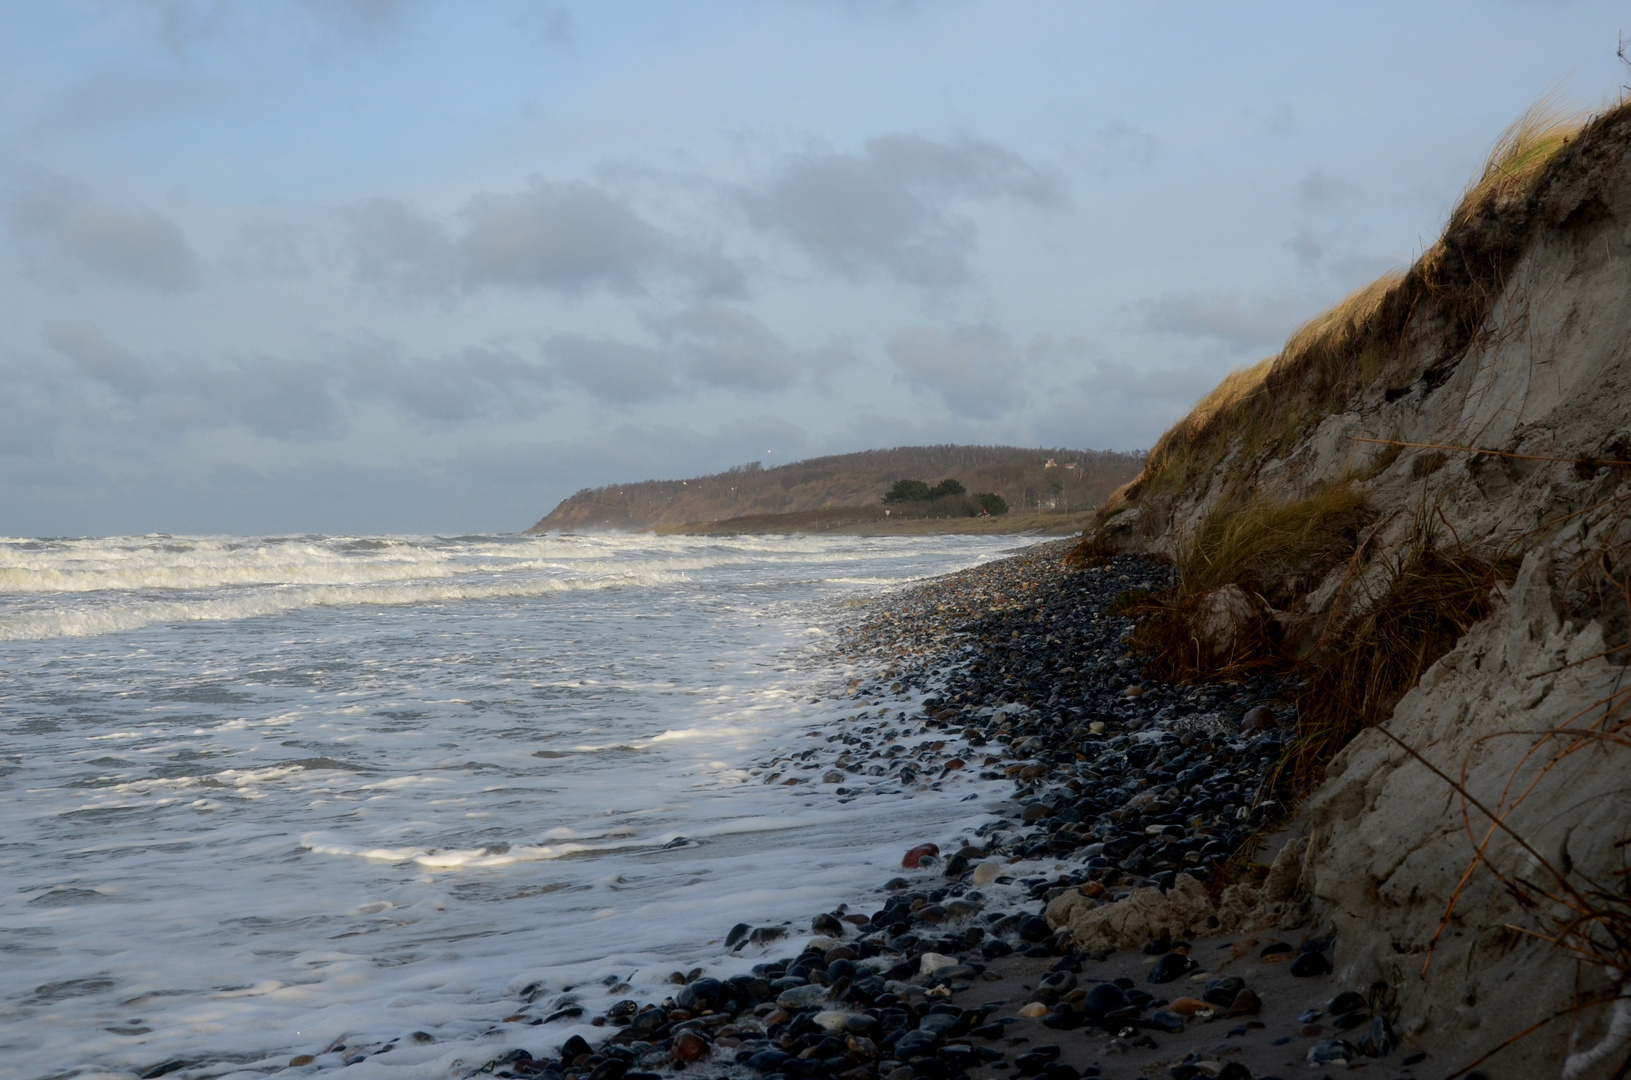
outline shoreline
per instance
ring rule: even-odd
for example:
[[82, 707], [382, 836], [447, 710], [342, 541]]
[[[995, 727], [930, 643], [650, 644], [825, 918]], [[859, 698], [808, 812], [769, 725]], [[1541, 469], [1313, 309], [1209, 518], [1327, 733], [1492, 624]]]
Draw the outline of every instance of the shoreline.
[[[669, 998], [621, 1001], [592, 1022], [608, 1032], [595, 1046], [574, 1036], [550, 1059], [509, 1050], [477, 1071], [550, 1080], [645, 1080], [690, 1069], [772, 1080], [972, 1080], [1034, 1074], [1047, 1080], [1158, 1075], [1268, 1078], [1321, 1065], [1331, 1071], [1375, 1063], [1412, 1077], [1428, 1050], [1399, 1035], [1400, 1020], [1384, 999], [1334, 981], [1330, 939], [1221, 923], [1202, 883], [1216, 885], [1228, 860], [1246, 858], [1273, 811], [1252, 807], [1257, 781], [1286, 738], [1272, 714], [1286, 687], [1263, 677], [1228, 686], [1173, 687], [1144, 682], [1120, 641], [1132, 620], [1114, 612], [1114, 598], [1131, 589], [1160, 587], [1167, 571], [1132, 555], [1089, 570], [1067, 570], [1059, 561], [1073, 541], [1056, 541], [862, 602], [834, 657], [873, 671], [850, 682], [849, 696], [889, 715], [910, 689], [929, 690], [898, 735], [921, 740], [909, 750], [887, 724], [837, 725], [806, 769], [837, 785], [856, 775], [926, 786], [961, 768], [1015, 781], [1014, 792], [992, 822], [944, 850], [945, 837], [903, 837], [903, 871], [864, 898], [814, 916], [802, 951], [792, 956], [784, 927], [736, 926], [725, 943], [766, 958], [748, 974], [719, 981], [700, 969], [674, 975]], [[1424, 1068], [1444, 1072], [1449, 1060], [1436, 1048]], [[807, 782], [769, 771], [764, 782]], [[541, 1023], [520, 1011], [505, 1023]], [[1272, 875], [1269, 865], [1247, 864], [1256, 876]]]

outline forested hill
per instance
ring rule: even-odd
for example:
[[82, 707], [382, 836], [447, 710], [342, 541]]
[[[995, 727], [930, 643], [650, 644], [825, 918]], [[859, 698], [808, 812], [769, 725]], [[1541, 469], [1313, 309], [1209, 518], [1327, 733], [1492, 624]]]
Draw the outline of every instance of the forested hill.
[[1110, 492], [1136, 475], [1143, 463], [1143, 454], [1057, 449], [944, 445], [887, 449], [816, 458], [767, 469], [756, 462], [718, 474], [682, 480], [646, 481], [578, 491], [539, 521], [527, 532], [653, 529], [658, 526], [715, 521], [747, 515], [797, 513], [829, 507], [877, 505], [896, 480], [915, 479], [932, 483], [949, 477], [958, 481], [970, 492], [995, 492], [1015, 511], [1087, 509], [1098, 505]]

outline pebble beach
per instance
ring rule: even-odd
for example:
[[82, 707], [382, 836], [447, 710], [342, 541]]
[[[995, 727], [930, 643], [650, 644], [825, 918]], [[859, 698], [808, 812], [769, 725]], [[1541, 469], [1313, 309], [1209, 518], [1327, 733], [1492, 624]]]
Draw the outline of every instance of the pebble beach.
[[[554, 1080], [645, 1080], [684, 1072], [772, 1080], [936, 1080], [1224, 1077], [1233, 1080], [1336, 1075], [1354, 1069], [1400, 1078], [1448, 1073], [1454, 1066], [1407, 1040], [1385, 987], [1344, 987], [1332, 972], [1336, 942], [1310, 931], [1256, 926], [1241, 911], [1223, 919], [1229, 880], [1273, 881], [1282, 810], [1264, 787], [1264, 776], [1290, 737], [1290, 686], [1268, 675], [1238, 683], [1171, 686], [1147, 680], [1126, 647], [1125, 594], [1164, 587], [1168, 569], [1134, 556], [1083, 569], [1064, 564], [1071, 541], [1055, 542], [848, 606], [833, 650], [856, 674], [841, 694], [858, 708], [805, 751], [760, 763], [762, 784], [824, 785], [845, 800], [939, 787], [963, 772], [1013, 785], [982, 826], [958, 836], [902, 836], [900, 872], [865, 896], [837, 897], [803, 926], [739, 924], [720, 930], [732, 956], [753, 961], [748, 972], [674, 971], [666, 998], [625, 998], [591, 1019], [600, 1039], [572, 1035], [552, 1056], [508, 1049], [476, 1072]], [[524, 989], [515, 1011], [492, 1030], [547, 1024], [558, 1018]]]

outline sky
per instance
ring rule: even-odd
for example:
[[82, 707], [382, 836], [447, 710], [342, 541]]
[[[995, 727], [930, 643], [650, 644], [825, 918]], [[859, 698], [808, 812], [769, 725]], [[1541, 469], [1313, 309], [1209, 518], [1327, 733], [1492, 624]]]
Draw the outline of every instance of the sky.
[[1271, 354], [1297, 324], [1428, 246], [1503, 127], [1547, 93], [1583, 110], [1615, 102], [1631, 75], [1614, 51], [1631, 18], [1621, 4], [1516, 0], [1112, 4], [1074, 0], [101, 0], [0, 0], [0, 535], [516, 532], [583, 487], [896, 445], [963, 443], [1129, 450], [1146, 448], [1226, 371]]

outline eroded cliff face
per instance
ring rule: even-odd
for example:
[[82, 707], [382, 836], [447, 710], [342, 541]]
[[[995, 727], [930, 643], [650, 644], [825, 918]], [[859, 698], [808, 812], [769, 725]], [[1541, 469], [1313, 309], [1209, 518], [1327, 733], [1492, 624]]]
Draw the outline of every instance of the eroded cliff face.
[[[1429, 304], [1405, 316], [1380, 374], [1278, 452], [1232, 443], [1210, 472], [1162, 503], [1133, 497], [1104, 527], [1099, 545], [1179, 553], [1205, 517], [1244, 491], [1288, 501], [1347, 481], [1363, 492], [1373, 514], [1353, 556], [1298, 599], [1305, 618], [1366, 601], [1403, 551], [1428, 531], [1439, 546], [1522, 560], [1514, 581], [1498, 590], [1493, 611], [1433, 665], [1380, 727], [1364, 731], [1337, 756], [1295, 823], [1306, 840], [1288, 886], [1282, 872], [1277, 897], [1249, 896], [1259, 920], [1282, 913], [1338, 931], [1337, 965], [1351, 986], [1385, 981], [1398, 992], [1403, 1018], [1425, 1042], [1492, 1047], [1556, 1013], [1626, 992], [1631, 956], [1631, 878], [1631, 731], [1631, 669], [1624, 587], [1631, 564], [1631, 113], [1623, 107], [1587, 128], [1523, 197], [1522, 245], [1497, 268], [1482, 319], [1462, 343]], [[1605, 1035], [1615, 1005], [1582, 1008], [1504, 1050], [1492, 1075], [1609, 1075], [1631, 1047], [1610, 1038], [1600, 1059], [1583, 1052]]]

